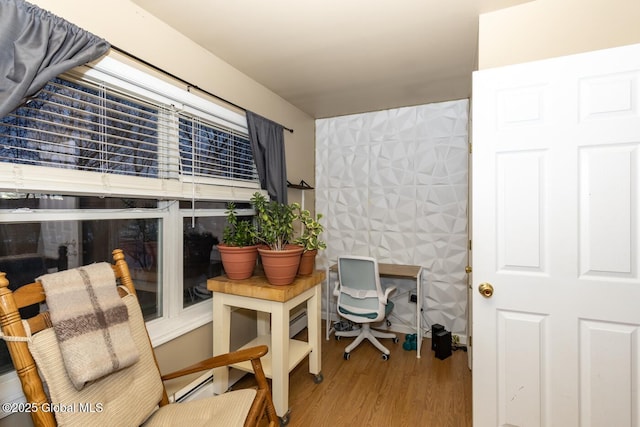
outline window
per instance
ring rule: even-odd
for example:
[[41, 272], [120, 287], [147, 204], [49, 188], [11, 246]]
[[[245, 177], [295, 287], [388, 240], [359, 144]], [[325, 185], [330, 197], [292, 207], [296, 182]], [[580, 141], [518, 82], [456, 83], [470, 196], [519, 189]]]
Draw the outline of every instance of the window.
[[256, 172], [250, 145], [247, 136], [208, 123], [204, 123], [196, 118], [181, 116], [179, 122], [180, 161], [183, 173], [204, 177], [217, 177], [240, 181], [255, 180]]
[[[197, 217], [193, 215], [192, 207], [189, 202], [181, 202], [179, 206], [183, 220], [183, 292], [184, 297], [183, 308], [188, 307], [202, 300], [211, 298], [211, 294], [206, 288], [206, 279], [220, 275], [223, 271], [220, 255], [216, 246], [222, 238], [224, 228], [226, 224], [226, 204], [218, 202], [196, 202]], [[253, 211], [249, 203], [237, 203], [236, 208], [240, 219], [251, 218]]]
[[[135, 208], [150, 208], [151, 212], [157, 204], [155, 200], [135, 199], [125, 199], [10, 193], [0, 193], [0, 208], [8, 217], [0, 223], [0, 270], [6, 273], [10, 288], [14, 290], [44, 274], [111, 259], [111, 248], [122, 248], [135, 281], [138, 295], [145, 319], [149, 321], [162, 316], [162, 310], [158, 275], [160, 271], [157, 256], [158, 233], [162, 229], [163, 215], [135, 214]], [[0, 373], [10, 371], [12, 366], [4, 341], [0, 341]], [[31, 316], [37, 313], [40, 307], [35, 306], [23, 311], [23, 315]], [[93, 215], [85, 213], [85, 209], [100, 210], [101, 214], [90, 220]]]
[[[244, 115], [227, 110], [205, 99], [107, 57], [90, 67], [81, 67], [50, 82], [31, 100], [0, 121], [0, 270], [7, 271], [12, 288], [29, 282], [40, 274], [111, 259], [111, 250], [118, 247], [123, 249], [132, 272], [152, 341], [157, 346], [212, 320], [210, 294], [206, 288], [206, 278], [222, 273], [216, 245], [222, 237], [227, 202], [233, 200], [244, 208], [243, 216], [254, 214], [247, 202], [259, 186], [248, 139]], [[15, 399], [15, 374], [10, 372], [0, 377], [0, 402]], [[4, 343], [0, 340], [0, 373], [11, 370]]]
[[158, 115], [159, 106], [113, 93], [104, 88], [87, 83], [56, 78], [45, 86], [35, 98], [2, 119], [0, 126], [0, 137], [8, 142], [0, 147], [0, 161], [19, 164], [27, 164], [105, 173], [113, 173], [137, 176], [157, 177], [159, 164], [158, 148], [159, 144]]

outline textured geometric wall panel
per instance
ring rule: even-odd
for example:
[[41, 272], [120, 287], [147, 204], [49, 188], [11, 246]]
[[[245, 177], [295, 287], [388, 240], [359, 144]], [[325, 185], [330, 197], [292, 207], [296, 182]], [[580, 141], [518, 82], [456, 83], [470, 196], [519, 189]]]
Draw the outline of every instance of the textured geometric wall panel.
[[[317, 120], [316, 125], [316, 211], [324, 215], [325, 234], [328, 246], [318, 260], [320, 265], [334, 264], [339, 255], [350, 254], [373, 256], [381, 262], [420, 265], [427, 270], [423, 284], [423, 329], [428, 330], [433, 323], [440, 323], [455, 334], [466, 335], [467, 291], [465, 268], [467, 263], [468, 151], [468, 99]], [[396, 304], [392, 322], [415, 328], [415, 304], [409, 303], [408, 293], [416, 286], [409, 281], [385, 279], [385, 283], [392, 283], [399, 286], [393, 297]], [[336, 282], [332, 276], [331, 287]]]

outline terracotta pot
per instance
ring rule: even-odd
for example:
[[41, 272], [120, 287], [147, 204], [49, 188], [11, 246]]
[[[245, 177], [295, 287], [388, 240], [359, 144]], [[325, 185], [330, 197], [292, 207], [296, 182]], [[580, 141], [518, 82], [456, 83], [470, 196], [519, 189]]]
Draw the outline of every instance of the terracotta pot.
[[224, 271], [228, 278], [234, 280], [241, 280], [246, 279], [252, 276], [255, 268], [258, 254], [257, 249], [258, 245], [243, 247], [228, 246], [224, 244], [219, 244], [218, 246]]
[[312, 274], [315, 268], [315, 259], [317, 254], [317, 250], [307, 251], [303, 252], [301, 259], [300, 264], [298, 271], [298, 275], [306, 276]]
[[279, 286], [291, 284], [295, 279], [303, 250], [302, 246], [292, 245], [288, 245], [286, 249], [281, 251], [275, 251], [267, 248], [259, 247], [258, 250], [266, 277], [270, 284]]

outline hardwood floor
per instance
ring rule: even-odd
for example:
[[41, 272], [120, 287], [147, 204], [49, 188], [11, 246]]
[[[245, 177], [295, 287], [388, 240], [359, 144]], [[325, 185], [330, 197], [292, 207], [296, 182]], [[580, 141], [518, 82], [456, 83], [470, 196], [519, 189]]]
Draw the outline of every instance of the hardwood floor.
[[[289, 400], [290, 414], [289, 427], [392, 426], [458, 427], [472, 426], [471, 395], [471, 373], [467, 364], [467, 352], [460, 350], [454, 351], [451, 357], [441, 360], [435, 358], [429, 338], [424, 340], [420, 359], [416, 359], [416, 352], [403, 350], [404, 335], [398, 333], [399, 343], [394, 345], [390, 340], [382, 340], [392, 353], [388, 361], [382, 360], [381, 353], [368, 342], [363, 343], [351, 352], [350, 360], [343, 360], [344, 347], [353, 339], [343, 338], [339, 341], [332, 336], [330, 340], [322, 339], [322, 373], [325, 380], [315, 385], [306, 359], [291, 372]], [[252, 379], [248, 376], [237, 384], [235, 388], [246, 386]], [[306, 329], [297, 338], [306, 339]]]

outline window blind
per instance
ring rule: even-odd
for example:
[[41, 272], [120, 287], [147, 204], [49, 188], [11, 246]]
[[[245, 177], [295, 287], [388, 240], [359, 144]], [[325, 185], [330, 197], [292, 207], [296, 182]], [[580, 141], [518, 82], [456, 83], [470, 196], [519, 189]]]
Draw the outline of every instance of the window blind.
[[4, 162], [138, 176], [155, 178], [159, 176], [159, 168], [170, 163], [171, 151], [164, 151], [165, 159], [161, 158], [158, 148], [162, 139], [168, 136], [159, 123], [160, 112], [164, 107], [131, 98], [104, 87], [76, 83], [57, 78], [45, 86], [36, 97], [3, 119], [0, 125], [0, 137], [3, 141], [0, 151], [0, 161]]
[[233, 130], [200, 120], [196, 117], [181, 115], [179, 119], [179, 133], [181, 168], [182, 174], [189, 174], [199, 177], [215, 177], [233, 180], [257, 181], [257, 174], [248, 137]]
[[235, 130], [191, 114], [179, 112], [173, 106], [150, 101], [130, 95], [108, 85], [70, 79], [56, 78], [47, 84], [36, 97], [0, 121], [0, 162], [29, 165], [157, 179], [183, 180], [205, 184], [215, 177], [215, 185], [237, 182], [257, 183], [258, 179], [247, 135]]

